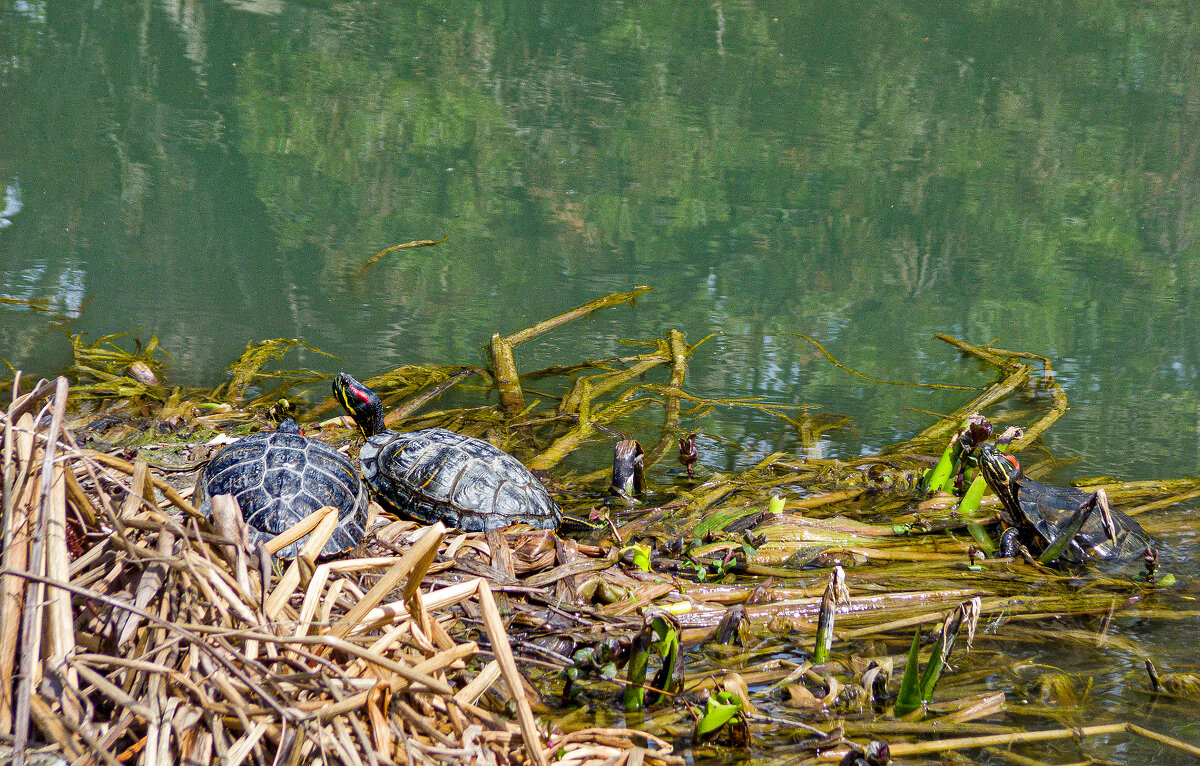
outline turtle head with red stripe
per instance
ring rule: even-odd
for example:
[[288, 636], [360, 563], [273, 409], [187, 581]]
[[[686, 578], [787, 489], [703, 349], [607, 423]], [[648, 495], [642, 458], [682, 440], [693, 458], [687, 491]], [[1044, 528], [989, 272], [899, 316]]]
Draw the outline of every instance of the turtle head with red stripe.
[[348, 411], [359, 428], [367, 438], [386, 430], [382, 401], [376, 393], [347, 373], [339, 373], [335, 378], [333, 384], [333, 393], [338, 402]]

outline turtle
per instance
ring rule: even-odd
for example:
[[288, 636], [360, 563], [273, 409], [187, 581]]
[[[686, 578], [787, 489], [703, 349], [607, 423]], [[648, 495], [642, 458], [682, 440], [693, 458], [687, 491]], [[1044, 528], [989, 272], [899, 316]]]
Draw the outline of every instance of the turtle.
[[[364, 537], [370, 494], [350, 460], [328, 445], [304, 435], [294, 419], [282, 420], [275, 432], [264, 432], [244, 437], [223, 448], [206, 466], [198, 477], [194, 496], [200, 511], [211, 519], [213, 495], [230, 494], [237, 500], [254, 542], [262, 544], [322, 507], [338, 507], [338, 522], [320, 555], [329, 558], [355, 547]], [[295, 558], [307, 536], [275, 553], [279, 558]]]
[[365, 480], [380, 505], [399, 515], [427, 523], [441, 522], [468, 532], [498, 529], [520, 522], [542, 529], [557, 529], [563, 514], [540, 481], [517, 459], [485, 441], [438, 427], [403, 433], [389, 429], [385, 426], [381, 397], [347, 373], [340, 373], [333, 382], [334, 397], [345, 407], [366, 439], [359, 456]]
[[1151, 538], [1134, 519], [1116, 509], [1110, 509], [1102, 489], [1090, 494], [1076, 488], [1046, 485], [1026, 477], [1016, 456], [999, 451], [993, 444], [983, 444], [979, 450], [978, 465], [984, 480], [1001, 501], [1001, 519], [1008, 528], [1002, 538], [1002, 553], [1011, 557], [1016, 551], [1018, 541], [1039, 552], [1041, 562], [1079, 567], [1094, 564], [1105, 570], [1120, 570], [1153, 549]]

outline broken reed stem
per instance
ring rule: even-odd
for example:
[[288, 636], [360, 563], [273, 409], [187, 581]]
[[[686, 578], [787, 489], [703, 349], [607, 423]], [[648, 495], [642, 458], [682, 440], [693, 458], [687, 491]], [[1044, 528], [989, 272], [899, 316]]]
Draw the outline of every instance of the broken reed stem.
[[[374, 607], [406, 577], [413, 576], [418, 586], [447, 531], [445, 525], [439, 522], [430, 526], [405, 554], [398, 559], [396, 563], [345, 616], [332, 629], [331, 634], [338, 638], [342, 638], [361, 622]], [[420, 576], [415, 575], [419, 570]]]
[[673, 447], [679, 426], [680, 400], [678, 394], [682, 392], [687, 369], [687, 358], [691, 352], [684, 339], [683, 333], [675, 328], [667, 331], [667, 342], [671, 363], [671, 374], [667, 386], [667, 393], [664, 403], [664, 414], [663, 429], [658, 444], [645, 456], [644, 469], [648, 469], [659, 461]]
[[446, 380], [430, 389], [422, 392], [403, 404], [397, 407], [385, 416], [385, 425], [392, 426], [405, 420], [418, 409], [439, 396], [460, 382], [465, 376], [472, 375], [488, 376], [487, 371], [477, 367], [465, 367], [460, 370], [451, 373]]
[[1011, 444], [1010, 451], [1018, 452], [1028, 447], [1046, 430], [1068, 410], [1068, 402], [1065, 392], [1055, 378], [1051, 377], [1046, 379], [1046, 383], [1052, 393], [1052, 407], [1033, 424], [1024, 429], [1023, 435]]
[[653, 289], [649, 286], [639, 286], [628, 292], [608, 295], [597, 299], [557, 316], [540, 322], [530, 327], [503, 337], [502, 340], [510, 346], [516, 346], [553, 329], [598, 310], [632, 301], [642, 294]]
[[[972, 355], [1006, 373], [1005, 379], [990, 387], [976, 399], [960, 408], [949, 418], [939, 422], [906, 443], [918, 442], [926, 438], [948, 438], [967, 414], [980, 411], [1006, 397], [1018, 388], [1027, 384], [1031, 375], [1031, 368], [1018, 359], [1033, 359], [1042, 361], [1048, 371], [1049, 367], [1047, 358], [1031, 354], [976, 346], [944, 334], [936, 334], [936, 338], [953, 346], [963, 353]], [[1051, 409], [1025, 430], [1021, 438], [1013, 443], [1011, 448], [1013, 452], [1019, 452], [1027, 447], [1067, 411], [1068, 403], [1065, 393], [1054, 377], [1048, 375], [1043, 378], [1052, 395]]]
[[492, 367], [492, 372], [496, 382], [501, 406], [506, 413], [515, 414], [525, 410], [525, 402], [514, 357], [512, 344], [505, 341], [498, 333], [493, 335], [488, 351]]
[[528, 461], [526, 465], [532, 471], [548, 471], [564, 459], [594, 434], [597, 429], [592, 419], [591, 402], [591, 380], [583, 377], [580, 381], [580, 394], [578, 407], [579, 421], [576, 426], [550, 444], [545, 450]]
[[445, 243], [449, 238], [449, 234], [437, 240], [415, 240], [386, 247], [375, 253], [353, 272], [352, 279], [359, 279], [375, 264], [388, 254], [404, 249], [433, 246]]
[[[1057, 729], [986, 736], [947, 739], [914, 743], [890, 743], [892, 757], [901, 757], [943, 752], [962, 749], [1023, 744], [1075, 738], [1083, 736], [1095, 736], [1124, 733], [1131, 733], [1194, 755], [1200, 755], [1200, 748], [1130, 723], [1119, 723], [1066, 729]], [[845, 755], [844, 751], [828, 751], [820, 755], [820, 760], [836, 761]]]
[[[21, 629], [21, 664], [16, 698], [13, 745], [13, 766], [25, 766], [34, 685], [41, 677], [40, 669], [45, 583], [36, 581], [25, 588], [25, 601]], [[41, 479], [41, 501], [30, 526], [33, 531], [29, 557], [29, 568], [32, 573], [39, 575], [45, 571], [45, 565], [48, 510], [46, 506], [53, 481], [55, 449], [65, 413], [68, 385], [66, 378], [60, 377], [57, 381], [51, 422], [45, 446]]]
[[477, 580], [481, 615], [494, 653], [512, 697], [516, 702], [518, 713], [518, 721], [528, 754], [535, 766], [547, 766], [547, 760], [541, 744], [540, 737], [525, 691], [524, 681], [520, 674], [512, 654], [510, 640], [503, 624], [487, 581], [481, 579]]
[[[163, 561], [152, 563], [147, 567], [139, 581], [135, 595], [134, 606], [144, 610], [165, 584], [169, 569], [164, 563], [173, 553], [175, 535], [170, 530], [163, 529], [159, 532], [156, 551]], [[130, 612], [125, 615], [117, 640], [117, 647], [124, 647], [134, 636], [142, 621], [136, 614]]]
[[[980, 411], [1004, 399], [1028, 383], [1031, 373], [1029, 365], [1012, 362], [1006, 363], [996, 357], [961, 341], [939, 334], [937, 338], [957, 347], [967, 353], [973, 353], [1006, 373], [1005, 378], [989, 387], [981, 394], [955, 411], [904, 442], [888, 447], [884, 453], [909, 452], [923, 443], [944, 443], [959, 427], [968, 414]], [[1048, 427], [1052, 420], [1042, 428]]]
[[837, 604], [850, 604], [850, 596], [845, 580], [845, 572], [841, 566], [835, 566], [830, 574], [828, 584], [822, 597], [812, 659], [813, 664], [822, 664], [829, 660], [834, 637], [834, 628]]
[[7, 411], [1, 411], [8, 422], [19, 420], [21, 416], [30, 411], [34, 405], [49, 393], [56, 386], [56, 382], [43, 379], [38, 381], [33, 390], [26, 394], [20, 396], [19, 391], [21, 374], [19, 370], [14, 377], [13, 386], [13, 400]]
[[1200, 757], [1200, 747], [1195, 746], [1164, 734], [1150, 730], [1132, 723], [1126, 723], [1127, 727], [1130, 732], [1159, 743], [1177, 749], [1195, 756]]
[[[317, 517], [315, 528], [265, 602], [264, 611], [268, 619], [275, 620], [285, 604], [294, 593], [301, 580], [301, 562], [305, 560], [312, 561], [318, 556], [335, 529], [338, 521], [338, 509], [333, 506], [325, 506], [314, 512], [296, 525], [300, 526], [313, 517]], [[288, 530], [281, 534], [288, 534]]]
[[[45, 573], [50, 580], [68, 581], [70, 556], [66, 540], [66, 508], [64, 468], [62, 463], [56, 462], [52, 467], [52, 476], [45, 510]], [[75, 634], [70, 593], [57, 589], [51, 589], [46, 593], [47, 605], [46, 629], [48, 637], [45, 660], [46, 666], [63, 675], [69, 687], [76, 689], [80, 686], [73, 668], [62, 666], [75, 649]], [[60, 698], [62, 713], [73, 721], [79, 721], [80, 711], [73, 695], [65, 694]], [[62, 389], [63, 399], [67, 398], [65, 384]]]
[[598, 310], [631, 301], [652, 287], [640, 286], [629, 292], [607, 295], [552, 318], [545, 320], [523, 330], [502, 337], [497, 333], [493, 335], [487, 349], [499, 393], [501, 407], [509, 415], [524, 411], [526, 405], [513, 353], [514, 347], [560, 326]]
[[559, 412], [563, 414], [575, 413], [579, 411], [583, 397], [583, 387], [590, 384], [590, 397], [595, 398], [615, 389], [644, 374], [667, 361], [664, 357], [657, 357], [653, 359], [640, 361], [625, 370], [578, 378], [571, 390], [563, 399], [559, 407]]
[[[40, 505], [37, 482], [27, 480], [35, 457], [34, 418], [26, 412], [21, 417], [15, 432], [6, 418], [5, 453], [15, 452], [12, 462], [6, 463], [5, 478], [7, 485], [4, 499], [6, 508], [2, 562], [4, 569], [12, 571], [24, 571], [27, 566], [32, 529], [31, 512]], [[0, 577], [0, 733], [8, 734], [12, 731], [14, 690], [12, 686], [14, 666], [20, 632], [26, 582], [14, 576]], [[21, 502], [16, 504], [17, 494], [21, 494]]]
[[[335, 519], [334, 526], [336, 526], [337, 508], [332, 506], [325, 506], [311, 513], [284, 531], [264, 543], [262, 548], [270, 555], [274, 555], [284, 548], [299, 540], [317, 528], [328, 516], [333, 515]], [[213, 503], [215, 512], [218, 501], [214, 498]], [[232, 498], [232, 496], [222, 496]]]

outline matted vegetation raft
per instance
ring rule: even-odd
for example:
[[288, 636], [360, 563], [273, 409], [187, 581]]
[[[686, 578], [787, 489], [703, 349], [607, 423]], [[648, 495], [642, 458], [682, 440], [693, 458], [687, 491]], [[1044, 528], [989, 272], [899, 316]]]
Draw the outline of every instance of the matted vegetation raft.
[[[1033, 443], [1067, 406], [1045, 359], [945, 340], [997, 369], [997, 379], [960, 410], [879, 455], [841, 462], [773, 453], [739, 474], [665, 472], [664, 457], [693, 469], [696, 440], [688, 430], [713, 407], [756, 407], [815, 439], [823, 424], [760, 401], [706, 399], [685, 389], [688, 359], [696, 349], [678, 332], [633, 344], [636, 354], [517, 375], [513, 347], [590, 310], [630, 300], [640, 291], [609, 297], [513, 336], [492, 338], [489, 367], [404, 367], [368, 380], [390, 406], [389, 425], [403, 431], [438, 426], [488, 439], [540, 473], [568, 516], [557, 533], [522, 528], [471, 534], [374, 513], [360, 548], [334, 560], [316, 559], [336, 520], [327, 508], [261, 547], [250, 546], [238, 509], [217, 501], [210, 522], [189, 501], [196, 472], [221, 444], [297, 414], [309, 435], [357, 456], [357, 435], [330, 399], [300, 412], [282, 398], [325, 377], [306, 370], [267, 372], [297, 341], [254, 343], [216, 390], [164, 386], [156, 343], [131, 354], [107, 338], [90, 345], [73, 338], [76, 362], [68, 378], [23, 387], [18, 374], [3, 420], [3, 570], [0, 576], [0, 759], [33, 762], [172, 764], [683, 764], [685, 756], [876, 764], [958, 751], [957, 762], [1019, 756], [1026, 743], [1062, 742], [1063, 760], [1092, 757], [1131, 738], [1196, 756], [1200, 748], [1120, 720], [1086, 727], [1084, 676], [1037, 669], [1013, 649], [1051, 642], [1145, 655], [1109, 629], [1118, 618], [1197, 619], [1178, 604], [1161, 571], [1118, 577], [1050, 568], [1033, 557], [997, 558], [995, 497], [960, 501], [954, 492], [926, 492], [929, 471], [971, 413], [991, 411], [1013, 393], [1037, 390], [1041, 409], [992, 419], [1023, 422], [1012, 452]], [[1175, 504], [1200, 496], [1200, 481], [1108, 483], [1107, 497], [1158, 536], [1182, 522]], [[1200, 679], [1151, 667], [1147, 680], [1123, 684], [1121, 693], [1152, 695], [1160, 709], [1191, 716]], [[613, 468], [573, 452], [620, 441], [625, 457], [641, 461], [651, 480], [612, 483]], [[499, 390], [499, 403], [436, 410], [440, 394], [479, 385]], [[969, 493], [970, 466], [958, 478], [939, 475], [936, 484]], [[303, 538], [296, 560], [273, 560], [270, 553]], [[643, 446], [624, 439], [626, 427], [651, 436]]]

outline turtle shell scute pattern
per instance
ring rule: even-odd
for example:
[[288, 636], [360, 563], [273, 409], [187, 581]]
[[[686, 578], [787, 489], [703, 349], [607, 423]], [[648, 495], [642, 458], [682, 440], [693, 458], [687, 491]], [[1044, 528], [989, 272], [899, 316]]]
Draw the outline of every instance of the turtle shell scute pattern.
[[[1109, 539], [1098, 510], [1085, 522], [1079, 532], [1063, 552], [1061, 558], [1073, 564], [1085, 564], [1093, 560], [1108, 560], [1120, 558], [1137, 559], [1145, 549], [1152, 544], [1149, 536], [1137, 522], [1126, 514], [1114, 508], [1112, 514], [1116, 535], [1116, 541]], [[1032, 526], [1044, 541], [1054, 540], [1056, 526], [1066, 521], [1076, 509], [1087, 500], [1088, 494], [1078, 489], [1045, 485], [1025, 479], [1018, 497], [1024, 517], [1013, 525], [1019, 525], [1021, 521]]]
[[439, 521], [469, 532], [497, 529], [521, 522], [543, 529], [556, 529], [561, 519], [561, 510], [540, 482], [520, 461], [485, 441], [439, 428], [407, 433], [387, 432], [375, 435], [363, 446], [360, 457], [366, 479], [380, 502], [394, 511], [428, 523]]
[[[195, 493], [199, 510], [211, 519], [211, 497], [221, 494], [232, 494], [238, 502], [250, 530], [252, 542], [262, 544], [320, 508], [330, 504], [338, 508], [338, 523], [320, 556], [333, 556], [355, 547], [365, 535], [365, 520], [370, 499], [369, 491], [348, 459], [323, 443], [297, 433], [279, 431], [252, 435], [230, 444], [210, 461], [198, 478]], [[275, 553], [280, 558], [295, 558], [307, 536]]]

